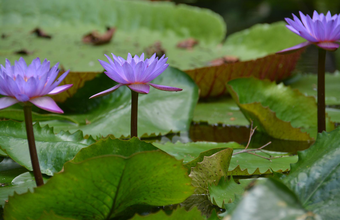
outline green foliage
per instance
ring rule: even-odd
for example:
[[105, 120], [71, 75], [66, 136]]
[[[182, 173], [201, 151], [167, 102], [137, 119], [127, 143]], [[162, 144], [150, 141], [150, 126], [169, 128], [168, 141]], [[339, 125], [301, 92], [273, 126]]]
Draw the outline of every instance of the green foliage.
[[[227, 85], [229, 91], [248, 120], [254, 121], [254, 126], [257, 126], [259, 131], [264, 132], [275, 138], [306, 141], [310, 139], [309, 135], [300, 131], [300, 128], [307, 130], [312, 137], [315, 136], [317, 128], [317, 106], [314, 98], [305, 96], [297, 90], [294, 90], [281, 84], [277, 85], [268, 81], [263, 81], [253, 78], [240, 78], [229, 82]], [[334, 130], [334, 124], [327, 118], [327, 130]]]
[[[37, 122], [33, 127], [36, 145], [41, 171], [43, 173], [49, 175], [53, 175], [53, 173], [58, 172], [62, 169], [63, 164], [67, 161], [72, 159], [76, 155], [80, 149], [85, 147], [95, 142], [92, 138], [84, 139], [82, 132], [80, 131], [73, 133], [61, 131], [60, 133], [56, 134], [54, 133], [53, 129], [48, 126], [41, 127]], [[26, 137], [25, 123], [10, 121], [0, 121], [0, 148], [10, 157], [15, 161], [29, 170], [32, 170], [28, 145]]]
[[340, 127], [335, 130], [328, 133], [325, 132], [319, 133], [315, 143], [307, 150], [299, 153], [299, 162], [291, 166], [291, 173], [283, 180], [296, 194], [304, 208], [321, 216], [325, 219], [339, 219], [339, 212], [335, 211], [340, 205], [340, 183], [338, 179], [340, 175], [340, 168], [339, 164], [340, 148], [339, 149], [340, 142], [339, 138], [340, 132]]
[[6, 219], [37, 219], [45, 212], [52, 212], [62, 217], [71, 217], [77, 219], [106, 219], [116, 216], [130, 206], [136, 204], [147, 204], [160, 206], [179, 203], [192, 194], [193, 189], [190, 183], [190, 178], [186, 175], [186, 171], [182, 166], [181, 162], [162, 152], [152, 151], [154, 152], [143, 152], [135, 154], [130, 157], [126, 158], [114, 155], [106, 155], [93, 158], [77, 163], [69, 162], [65, 164], [63, 172], [57, 174], [49, 180], [47, 184], [35, 189], [34, 193], [27, 193], [9, 198], [9, 203], [5, 206], [4, 215]]
[[143, 219], [150, 220], [157, 220], [162, 219], [177, 220], [179, 219], [184, 220], [202, 220], [206, 219], [202, 216], [201, 215], [200, 211], [195, 208], [194, 208], [189, 211], [187, 211], [183, 208], [179, 208], [175, 210], [169, 215], [165, 214], [165, 212], [161, 211], [155, 214], [151, 214], [144, 216], [137, 215], [131, 220], [145, 220]]

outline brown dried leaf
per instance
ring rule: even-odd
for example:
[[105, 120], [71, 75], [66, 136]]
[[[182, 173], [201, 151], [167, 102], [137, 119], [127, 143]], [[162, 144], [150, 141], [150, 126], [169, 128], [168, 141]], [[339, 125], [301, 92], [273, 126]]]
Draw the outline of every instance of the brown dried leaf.
[[164, 55], [165, 55], [165, 50], [166, 49], [162, 48], [162, 45], [160, 41], [156, 41], [155, 43], [145, 49], [145, 51], [148, 57], [152, 56], [155, 52], [156, 54], [156, 56], [160, 58], [161, 57]]
[[106, 44], [110, 42], [116, 30], [116, 28], [112, 27], [114, 28], [108, 28], [106, 33], [102, 34], [96, 31], [92, 31], [92, 32], [84, 36], [83, 36], [82, 40], [83, 42], [88, 44], [99, 45]]
[[191, 49], [200, 42], [193, 38], [189, 38], [183, 41], [180, 41], [177, 45], [178, 48]]
[[231, 80], [238, 78], [243, 78], [252, 76], [261, 79], [268, 79], [272, 81], [281, 81], [291, 76], [297, 62], [304, 50], [299, 50], [291, 54], [280, 55], [274, 54], [261, 58], [255, 60], [224, 64], [217, 66], [211, 66], [184, 71], [196, 82], [200, 89], [200, 97], [203, 98], [220, 96], [227, 93], [226, 87], [226, 83]]
[[38, 37], [50, 39], [53, 37], [50, 35], [45, 33], [42, 29], [38, 28], [36, 28], [32, 30], [31, 33], [35, 33], [37, 36]]
[[33, 51], [29, 51], [25, 49], [20, 49], [22, 50], [15, 51], [14, 54], [27, 55], [33, 54]]

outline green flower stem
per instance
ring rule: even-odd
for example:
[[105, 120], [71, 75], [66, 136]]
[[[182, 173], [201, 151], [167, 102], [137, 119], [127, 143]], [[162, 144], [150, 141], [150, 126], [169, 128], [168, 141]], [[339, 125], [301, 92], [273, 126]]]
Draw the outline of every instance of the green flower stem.
[[28, 104], [25, 103], [24, 108], [24, 114], [25, 118], [26, 130], [29, 148], [31, 160], [32, 165], [36, 183], [38, 187], [39, 186], [44, 185], [42, 174], [40, 169], [38, 157], [35, 144], [35, 140], [33, 131], [32, 118], [32, 105]]
[[323, 49], [319, 48], [318, 61], [318, 80], [317, 90], [318, 114], [318, 133], [320, 133], [326, 130], [325, 113], [325, 65], [326, 51]]
[[131, 138], [133, 137], [137, 137], [137, 128], [138, 110], [138, 93], [132, 90], [131, 91]]

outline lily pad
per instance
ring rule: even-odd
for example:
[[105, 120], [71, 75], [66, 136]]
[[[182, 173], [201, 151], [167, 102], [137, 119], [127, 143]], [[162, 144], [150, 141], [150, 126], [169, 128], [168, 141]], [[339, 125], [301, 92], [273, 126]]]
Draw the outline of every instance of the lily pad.
[[205, 102], [201, 101], [197, 104], [195, 108], [193, 122], [206, 122], [210, 124], [216, 124], [221, 123], [227, 125], [237, 125], [244, 126], [249, 125], [248, 120], [244, 116], [239, 108], [233, 99], [229, 97], [224, 97], [217, 100], [209, 101]]
[[[340, 105], [340, 95], [339, 97], [340, 90], [339, 86], [340, 82], [340, 72], [338, 71], [337, 71], [333, 74], [326, 73], [325, 76], [325, 97], [326, 105]], [[302, 74], [304, 75], [299, 75], [298, 80], [294, 81], [293, 83], [289, 84], [290, 87], [294, 89], [298, 89], [299, 91], [307, 96], [311, 96], [315, 97], [316, 100], [317, 96], [317, 75], [315, 74]]]
[[282, 180], [295, 192], [301, 203], [305, 209], [319, 215], [324, 219], [339, 219], [340, 215], [339, 212], [335, 211], [340, 205], [340, 182], [337, 180], [340, 175], [340, 163], [339, 159], [340, 153], [340, 141], [339, 137], [340, 133], [340, 128], [338, 128], [333, 131], [328, 133], [325, 132], [319, 133], [315, 143], [307, 150], [299, 153], [299, 160], [297, 164], [292, 165], [290, 174]]
[[[105, 59], [104, 55], [112, 52], [120, 56], [127, 56], [128, 52], [138, 54], [147, 51], [148, 47], [159, 41], [165, 49], [171, 65], [183, 69], [187, 69], [199, 66], [209, 60], [216, 49], [217, 44], [221, 42], [225, 36], [226, 26], [221, 16], [209, 10], [166, 2], [153, 3], [149, 2], [117, 0], [108, 1], [102, 0], [94, 2], [90, 0], [77, 0], [70, 2], [66, 0], [52, 0], [47, 2], [39, 0], [32, 0], [28, 5], [26, 1], [9, 2], [3, 1], [0, 20], [3, 21], [0, 33], [6, 36], [0, 43], [1, 51], [1, 65], [5, 57], [12, 61], [16, 60], [21, 56], [13, 53], [19, 50], [27, 50], [30, 54], [26, 55], [26, 61], [30, 62], [34, 57], [48, 58], [53, 63], [60, 62], [64, 68], [77, 72], [100, 72], [104, 70], [96, 59]], [[115, 34], [109, 43], [97, 46], [82, 43], [83, 36], [95, 30], [103, 33], [106, 27], [116, 27]], [[198, 40], [199, 44], [191, 50], [176, 47], [177, 43], [191, 37]], [[38, 26], [50, 35], [51, 39], [39, 38], [30, 32]]]
[[[85, 147], [95, 142], [92, 138], [84, 139], [81, 130], [72, 134], [68, 132], [63, 131], [55, 135], [53, 129], [48, 126], [42, 127], [37, 122], [33, 127], [36, 145], [41, 171], [43, 173], [49, 175], [53, 175], [53, 173], [58, 172], [62, 169], [63, 164], [67, 161], [72, 159], [80, 149]], [[28, 145], [26, 137], [25, 123], [10, 121], [0, 121], [0, 148], [5, 151], [5, 153], [15, 161], [29, 170], [32, 170], [31, 162]]]
[[[0, 202], [0, 206], [4, 207], [5, 203], [7, 202], [9, 197], [14, 195], [15, 194], [21, 194], [25, 193], [29, 191], [32, 192], [36, 185], [35, 179], [33, 173], [23, 171], [25, 172], [22, 172], [14, 178], [8, 186], [1, 187]], [[43, 180], [46, 184], [49, 178], [45, 176], [43, 176]]]
[[135, 137], [129, 140], [124, 140], [116, 139], [111, 136], [102, 139], [91, 145], [80, 150], [77, 154], [72, 160], [74, 162], [80, 162], [89, 158], [98, 156], [107, 155], [118, 155], [126, 157], [130, 156], [135, 153], [139, 152], [148, 151], [158, 150], [158, 148], [154, 147], [152, 144], [142, 141]]
[[150, 152], [143, 152], [135, 154], [128, 158], [124, 158], [120, 156], [110, 155], [96, 157], [77, 163], [69, 162], [65, 164], [63, 172], [57, 174], [49, 180], [47, 184], [35, 189], [33, 193], [30, 192], [22, 195], [16, 195], [10, 198], [4, 209], [4, 217], [7, 219], [37, 219], [45, 212], [52, 212], [62, 217], [71, 217], [77, 219], [108, 219], [116, 216], [130, 206], [136, 204], [146, 204], [160, 206], [179, 203], [192, 194], [193, 188], [190, 183], [190, 178], [186, 175], [186, 171], [181, 164], [181, 162], [162, 152], [156, 151]]
[[[254, 122], [254, 126], [257, 126], [259, 131], [266, 133], [274, 138], [301, 141], [305, 141], [312, 140], [310, 136], [315, 137], [317, 130], [317, 106], [314, 97], [306, 97], [297, 90], [294, 90], [281, 84], [277, 85], [268, 81], [263, 81], [252, 78], [248, 78], [246, 79], [235, 79], [227, 84], [228, 89], [234, 99], [246, 117]], [[326, 122], [327, 131], [334, 129], [334, 125], [327, 116]], [[305, 133], [300, 130], [301, 128], [307, 130], [310, 134]]]
[[[256, 185], [252, 190], [250, 190], [247, 194], [240, 202], [236, 208], [226, 218], [233, 220], [244, 219], [268, 220], [275, 219], [279, 220], [294, 219], [313, 219], [314, 214], [306, 211], [303, 207], [294, 193], [286, 186], [281, 182], [274, 179], [270, 179], [263, 184]], [[314, 219], [320, 219], [319, 217]]]

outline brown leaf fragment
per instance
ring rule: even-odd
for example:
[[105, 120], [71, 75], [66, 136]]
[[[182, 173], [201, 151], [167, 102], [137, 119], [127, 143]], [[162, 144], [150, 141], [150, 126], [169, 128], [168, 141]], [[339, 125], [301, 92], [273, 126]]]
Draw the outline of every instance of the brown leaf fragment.
[[5, 34], [1, 34], [1, 38], [4, 39], [8, 37], [9, 36]]
[[40, 28], [36, 28], [31, 31], [32, 35], [33, 33], [37, 35], [37, 37], [45, 38], [50, 39], [52, 38], [52, 36], [46, 33], [41, 29]]
[[20, 49], [22, 50], [15, 51], [14, 54], [27, 55], [33, 54], [33, 51], [29, 51], [25, 49]]
[[211, 66], [218, 66], [223, 64], [234, 63], [238, 62], [240, 61], [238, 57], [234, 56], [223, 56], [225, 57], [218, 58], [214, 60], [210, 61], [208, 65]]
[[181, 41], [177, 44], [177, 46], [178, 48], [191, 49], [200, 42], [193, 38], [188, 38], [188, 39]]
[[84, 43], [96, 45], [101, 45], [106, 44], [110, 42], [116, 30], [116, 28], [114, 27], [110, 28], [107, 28], [107, 32], [103, 34], [101, 34], [97, 31], [93, 31], [90, 33], [83, 36], [82, 40]]
[[166, 49], [162, 48], [162, 45], [160, 41], [156, 41], [155, 43], [145, 49], [145, 51], [148, 57], [152, 56], [155, 52], [156, 54], [156, 56], [160, 58], [161, 57], [164, 55], [165, 55], [165, 50]]

